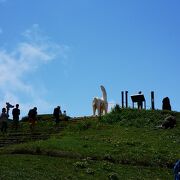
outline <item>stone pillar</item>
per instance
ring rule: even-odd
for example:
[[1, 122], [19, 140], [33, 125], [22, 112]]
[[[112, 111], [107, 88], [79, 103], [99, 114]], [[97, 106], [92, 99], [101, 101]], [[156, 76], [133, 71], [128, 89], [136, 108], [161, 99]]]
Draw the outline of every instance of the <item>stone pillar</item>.
[[151, 109], [154, 110], [155, 109], [154, 100], [154, 91], [151, 91]]
[[126, 103], [126, 108], [128, 108], [128, 91], [125, 91], [125, 95]]
[[121, 96], [122, 104], [122, 108], [124, 108], [124, 93], [125, 92], [121, 91]]

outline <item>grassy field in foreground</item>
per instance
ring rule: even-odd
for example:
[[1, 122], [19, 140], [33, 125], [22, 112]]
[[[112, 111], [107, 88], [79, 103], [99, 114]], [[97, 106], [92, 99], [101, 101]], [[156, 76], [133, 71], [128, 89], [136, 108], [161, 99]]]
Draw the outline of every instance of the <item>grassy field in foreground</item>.
[[69, 179], [100, 179], [104, 180], [109, 179], [140, 179], [138, 180], [147, 179], [171, 179], [172, 174], [172, 170], [168, 169], [148, 167], [135, 166], [131, 166], [115, 164], [105, 161], [93, 161], [86, 159], [81, 160], [64, 158], [50, 157], [46, 156], [20, 155], [2, 155], [0, 158], [1, 180], [12, 180], [18, 179], [16, 180], [27, 179], [25, 180], [32, 179], [38, 180]]
[[[63, 130], [60, 133], [51, 135], [50, 139], [9, 146], [0, 149], [0, 163], [1, 179], [12, 179], [17, 176], [20, 179], [106, 179], [173, 179], [173, 165], [177, 159], [180, 159], [180, 114], [175, 112], [153, 111], [141, 111], [128, 109], [111, 113], [101, 118], [85, 119], [77, 121], [61, 122], [60, 126], [63, 126]], [[159, 129], [155, 127], [164, 121], [162, 120], [170, 114], [177, 116], [177, 126], [172, 129]], [[37, 124], [37, 130], [45, 131], [52, 126], [55, 126], [50, 122], [44, 121]], [[26, 130], [26, 125], [23, 125], [22, 131]]]

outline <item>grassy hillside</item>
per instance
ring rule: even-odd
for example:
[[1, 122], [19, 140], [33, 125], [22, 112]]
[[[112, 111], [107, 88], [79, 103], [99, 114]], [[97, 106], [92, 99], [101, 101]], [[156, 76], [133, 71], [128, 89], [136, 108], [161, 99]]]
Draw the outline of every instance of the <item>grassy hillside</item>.
[[[67, 122], [61, 122], [57, 128], [52, 121], [51, 115], [40, 116], [41, 121], [39, 121], [35, 130], [36, 132], [49, 133], [49, 138], [45, 140], [33, 141], [4, 147], [0, 149], [0, 168], [1, 172], [0, 179], [76, 179], [173, 179], [173, 173], [172, 168], [176, 160], [180, 158], [180, 113], [165, 111], [141, 111], [129, 109], [116, 109], [107, 115], [100, 118], [83, 118], [80, 120], [71, 120]], [[177, 126], [172, 129], [160, 129], [155, 126], [162, 124], [165, 117], [171, 114], [177, 117]], [[29, 131], [27, 122], [23, 122], [20, 129], [21, 133]]]

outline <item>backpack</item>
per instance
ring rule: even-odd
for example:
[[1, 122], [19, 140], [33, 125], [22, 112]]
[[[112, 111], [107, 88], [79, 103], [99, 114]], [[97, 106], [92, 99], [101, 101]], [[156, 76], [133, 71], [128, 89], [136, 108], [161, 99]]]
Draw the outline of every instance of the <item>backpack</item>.
[[58, 108], [54, 108], [53, 115], [55, 117], [59, 115], [59, 111]]

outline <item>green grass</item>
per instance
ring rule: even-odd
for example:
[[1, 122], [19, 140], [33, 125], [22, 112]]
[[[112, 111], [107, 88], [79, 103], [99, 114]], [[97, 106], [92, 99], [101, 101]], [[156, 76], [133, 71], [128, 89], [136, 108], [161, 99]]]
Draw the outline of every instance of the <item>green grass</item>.
[[[61, 122], [60, 126], [65, 128], [58, 134], [52, 135], [48, 140], [31, 142], [17, 145], [8, 146], [0, 149], [0, 162], [4, 163], [6, 169], [3, 174], [6, 179], [6, 171], [13, 169], [11, 166], [21, 169], [21, 164], [24, 164], [24, 171], [22, 171], [19, 177], [22, 179], [30, 179], [29, 171], [33, 171], [36, 175], [36, 170], [32, 169], [35, 163], [39, 165], [34, 166], [39, 169], [40, 175], [37, 174], [37, 179], [51, 179], [54, 173], [54, 179], [59, 176], [62, 179], [108, 179], [109, 176], [116, 178], [116, 176], [120, 179], [173, 179], [173, 173], [172, 171], [173, 165], [177, 159], [180, 159], [180, 113], [165, 111], [142, 111], [127, 109], [114, 112], [100, 118], [96, 118], [81, 120], [74, 122]], [[177, 116], [177, 126], [172, 129], [159, 129], [155, 127], [162, 123], [164, 118], [171, 114]], [[48, 120], [49, 121], [42, 121], [37, 124], [36, 130], [41, 132], [53, 130], [54, 126], [53, 122]], [[27, 123], [23, 123], [21, 131], [27, 131], [28, 127]], [[58, 163], [60, 170], [56, 172], [54, 170]], [[12, 178], [19, 170], [12, 172]], [[32, 164], [32, 168], [28, 167]], [[42, 165], [46, 163], [46, 167]], [[83, 159], [90, 159], [84, 161]]]
[[170, 169], [154, 168], [150, 168], [138, 166], [134, 166], [120, 165], [115, 164], [104, 161], [94, 161], [86, 159], [80, 160], [71, 159], [65, 158], [59, 158], [43, 156], [23, 155], [0, 155], [0, 162], [1, 180], [26, 180], [30, 179], [41, 180], [64, 179], [100, 179], [105, 180], [110, 178], [127, 179], [140, 179], [138, 180], [145, 179], [171, 179], [172, 172]]
[[52, 137], [45, 141], [39, 141], [27, 143], [19, 145], [12, 146], [4, 149], [6, 151], [26, 151], [26, 150], [34, 152], [38, 148], [42, 151], [64, 151], [75, 154], [80, 154], [83, 156], [89, 156], [96, 157], [102, 159], [109, 155], [113, 160], [121, 162], [126, 162], [129, 164], [135, 164], [151, 166], [158, 166], [162, 167], [171, 166], [180, 156], [180, 145], [179, 136], [180, 138], [179, 130], [174, 129], [168, 130], [154, 130], [143, 128], [135, 128], [137, 127], [125, 128], [117, 124], [115, 125], [106, 125], [102, 124], [102, 128], [99, 124], [99, 129], [90, 128], [86, 130], [77, 131], [67, 130], [63, 133], [58, 136]]

